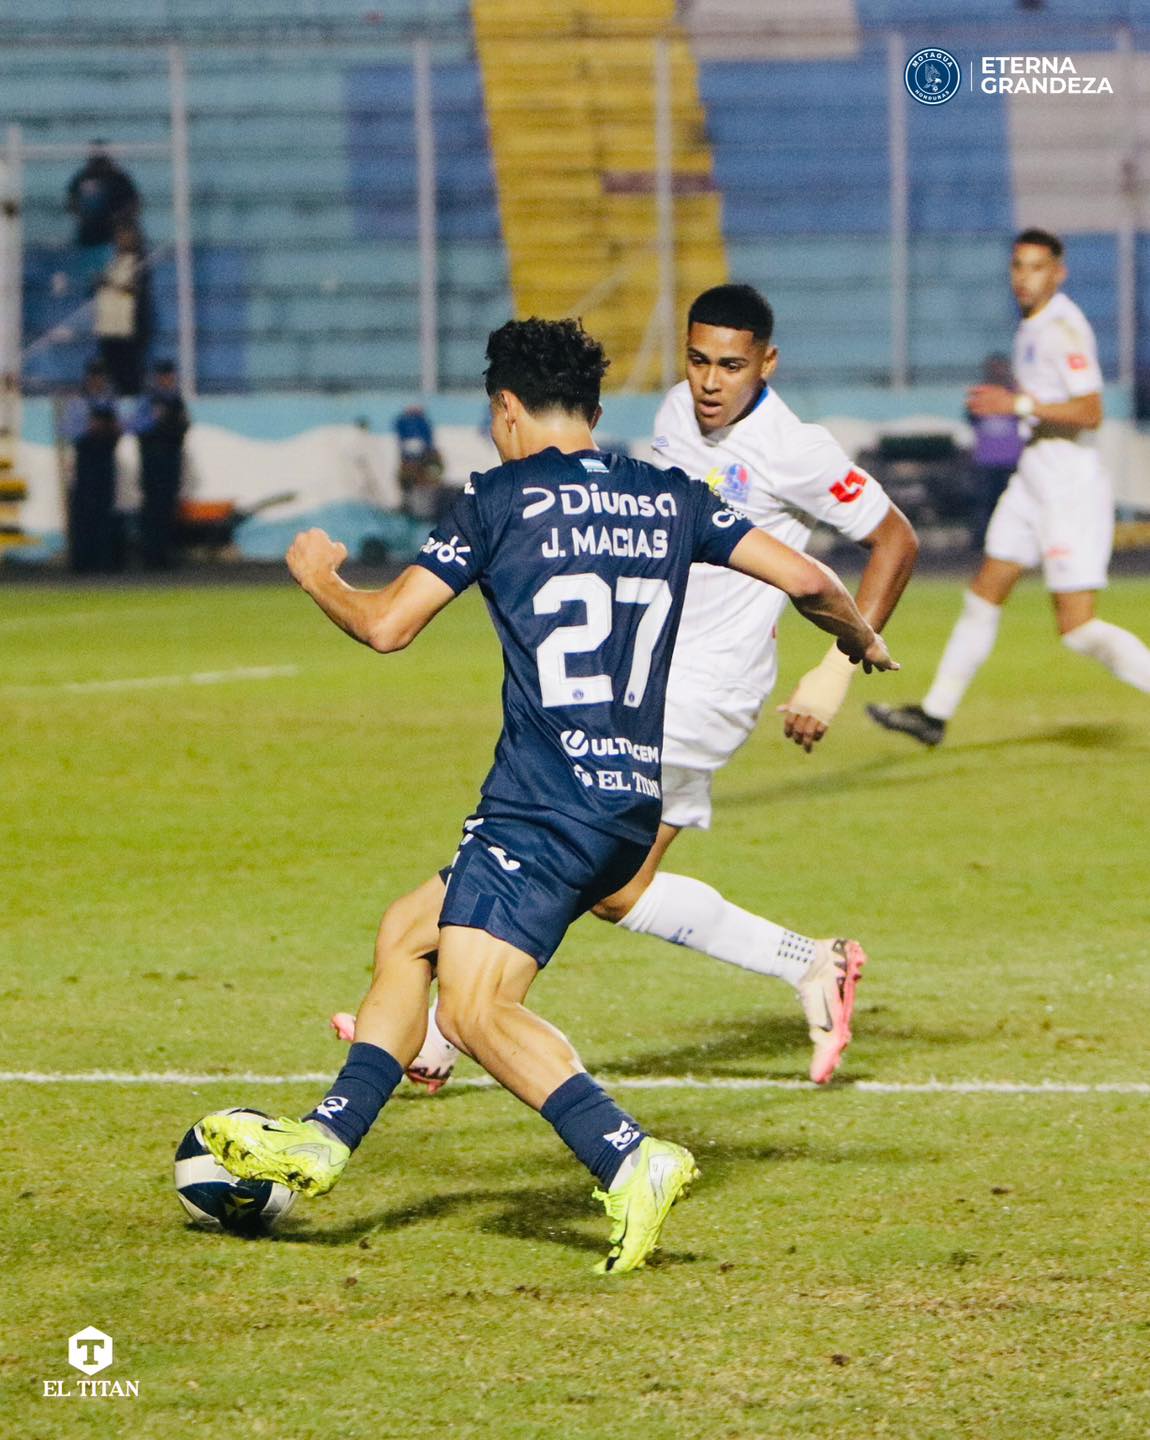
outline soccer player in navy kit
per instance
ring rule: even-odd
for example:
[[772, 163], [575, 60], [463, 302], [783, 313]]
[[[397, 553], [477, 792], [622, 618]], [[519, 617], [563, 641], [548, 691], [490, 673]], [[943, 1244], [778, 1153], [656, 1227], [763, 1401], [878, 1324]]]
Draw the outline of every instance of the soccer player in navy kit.
[[[764, 534], [685, 474], [598, 452], [591, 438], [606, 361], [600, 346], [572, 320], [509, 322], [489, 337], [486, 385], [492, 406], [492, 435], [504, 464], [472, 480], [413, 565], [381, 592], [355, 591], [337, 576], [347, 550], [316, 529], [299, 535], [287, 555], [292, 574], [332, 620], [350, 635], [384, 653], [403, 648], [464, 588], [479, 583], [504, 650], [504, 727], [477, 811], [467, 822], [447, 879], [438, 949], [439, 1025], [445, 1035], [547, 1121], [594, 1176], [612, 1225], [610, 1254], [597, 1268], [615, 1274], [640, 1267], [657, 1244], [668, 1211], [698, 1173], [688, 1150], [650, 1136], [589, 1077], [567, 1038], [523, 1005], [527, 990], [576, 917], [627, 882], [643, 862], [659, 825], [663, 699], [690, 563], [729, 565], [787, 592], [798, 609], [868, 668], [897, 668], [832, 571]], [[378, 968], [357, 1018], [356, 1041], [328, 1095], [301, 1122], [216, 1114], [202, 1121], [204, 1138], [219, 1161], [239, 1177], [276, 1180], [312, 1195], [329, 1191], [421, 1047], [433, 969], [427, 957], [400, 956]]]

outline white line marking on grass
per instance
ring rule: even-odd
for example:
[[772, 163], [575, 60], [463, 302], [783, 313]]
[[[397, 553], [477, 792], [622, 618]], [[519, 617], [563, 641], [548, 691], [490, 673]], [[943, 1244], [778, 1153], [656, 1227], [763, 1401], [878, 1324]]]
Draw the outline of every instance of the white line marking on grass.
[[[331, 1071], [272, 1074], [245, 1072], [202, 1074], [169, 1071], [137, 1072], [91, 1071], [79, 1072], [0, 1071], [0, 1084], [90, 1084], [202, 1086], [220, 1084], [269, 1086], [295, 1084], [327, 1084], [331, 1079]], [[943, 1094], [1028, 1096], [1112, 1094], [1150, 1096], [1150, 1082], [1111, 1082], [1089, 1083], [1046, 1081], [1031, 1083], [988, 1081], [958, 1081], [892, 1082], [839, 1080], [831, 1089], [881, 1095]], [[603, 1083], [617, 1089], [687, 1089], [731, 1091], [784, 1090], [814, 1090], [820, 1088], [805, 1080], [764, 1077], [603, 1076]], [[490, 1088], [497, 1084], [487, 1076], [453, 1079], [455, 1087]]]
[[185, 674], [85, 681], [53, 682], [40, 685], [0, 687], [0, 694], [36, 695], [42, 693], [83, 693], [124, 691], [210, 685], [247, 680], [263, 680], [296, 676], [300, 672], [297, 665], [237, 667], [228, 670], [197, 672]]

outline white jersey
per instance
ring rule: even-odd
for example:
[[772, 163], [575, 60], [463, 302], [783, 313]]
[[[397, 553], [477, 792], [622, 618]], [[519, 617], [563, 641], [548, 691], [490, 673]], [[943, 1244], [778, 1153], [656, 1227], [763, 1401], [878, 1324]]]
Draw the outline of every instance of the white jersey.
[[1098, 362], [1096, 344], [1092, 328], [1080, 309], [1068, 296], [1059, 292], [1036, 314], [1021, 321], [1014, 342], [1013, 366], [1016, 380], [1020, 388], [1041, 403], [1058, 403], [1102, 391], [1104, 382]]
[[[1021, 321], [1014, 341], [1013, 364], [1017, 386], [1040, 403], [1061, 403], [1102, 391], [1104, 383], [1098, 360], [1094, 332], [1079, 307], [1060, 291], [1036, 314]], [[1022, 422], [1023, 434], [1029, 439], [1018, 469], [1035, 475], [1061, 467], [1093, 469], [1094, 453], [1096, 432], [1084, 430], [1075, 437], [1043, 438], [1039, 423], [1032, 419]]]
[[[769, 386], [752, 412], [733, 425], [704, 436], [699, 430], [687, 381], [670, 390], [655, 418], [654, 464], [677, 467], [702, 480], [761, 529], [799, 551], [805, 551], [815, 524], [822, 521], [852, 541], [864, 540], [883, 521], [891, 502], [879, 483], [854, 464], [825, 428], [802, 422]], [[686, 672], [693, 676], [692, 692], [705, 685], [721, 692], [735, 688], [762, 703], [773, 686], [775, 675], [773, 631], [787, 600], [783, 593], [750, 577], [714, 566], [694, 565], [691, 571], [671, 672], [670, 708]]]
[[[1031, 419], [1022, 422], [1023, 433], [1029, 437], [1015, 473], [997, 505], [986, 532], [985, 551], [991, 557], [1028, 568], [1041, 565], [1050, 591], [1063, 592], [1100, 589], [1105, 585], [1113, 535], [1113, 502], [1108, 478], [1095, 448], [1096, 431], [1048, 435], [1041, 422]], [[1075, 303], [1059, 292], [1038, 313], [1021, 321], [1015, 338], [1013, 361], [1017, 385], [1040, 403], [1061, 403], [1102, 391], [1104, 385], [1091, 326]]]

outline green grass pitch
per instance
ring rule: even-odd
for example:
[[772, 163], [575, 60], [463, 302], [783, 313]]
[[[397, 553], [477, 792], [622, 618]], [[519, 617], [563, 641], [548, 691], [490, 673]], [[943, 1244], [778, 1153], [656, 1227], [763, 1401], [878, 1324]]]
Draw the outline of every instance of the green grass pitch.
[[[1043, 592], [1031, 583], [1011, 603], [998, 648], [940, 750], [928, 753], [865, 722], [865, 700], [920, 698], [957, 607], [958, 585], [925, 579], [914, 584], [888, 636], [904, 673], [857, 679], [846, 711], [813, 757], [785, 744], [772, 715], [718, 781], [715, 830], [682, 838], [671, 866], [716, 882], [731, 898], [809, 933], [855, 932], [872, 952], [842, 1080], [829, 1089], [644, 1088], [617, 1092], [651, 1129], [694, 1147], [705, 1178], [669, 1222], [657, 1265], [614, 1283], [590, 1274], [608, 1228], [584, 1175], [544, 1124], [503, 1093], [454, 1085], [438, 1098], [398, 1097], [327, 1200], [301, 1203], [277, 1239], [247, 1243], [187, 1229], [170, 1185], [171, 1151], [199, 1114], [233, 1103], [298, 1114], [321, 1093], [318, 1084], [1, 1084], [0, 1434], [25, 1437], [310, 1437], [547, 1440], [935, 1437], [1138, 1437], [1150, 1432], [1149, 1094], [1096, 1091], [1038, 1094], [872, 1091], [851, 1082], [1053, 1081], [1092, 1087], [1146, 1081], [1150, 701], [1057, 646]], [[359, 1002], [380, 907], [449, 859], [488, 762], [499, 719], [497, 647], [475, 596], [455, 604], [409, 652], [385, 660], [349, 643], [285, 580], [283, 586], [106, 590], [0, 589], [0, 709], [3, 731], [0, 1023], [4, 1072], [335, 1073], [341, 1054], [325, 1016]], [[808, 1048], [793, 995], [781, 985], [583, 919], [533, 993], [604, 1077], [793, 1078], [804, 1075]], [[139, 1381], [139, 1398], [44, 1399], [43, 1380], [72, 1382], [66, 1338], [91, 1324], [114, 1336], [117, 1360], [104, 1378]], [[1147, 634], [1150, 581], [1122, 580], [1104, 597], [1103, 614]], [[779, 698], [821, 651], [823, 639], [787, 617]]]

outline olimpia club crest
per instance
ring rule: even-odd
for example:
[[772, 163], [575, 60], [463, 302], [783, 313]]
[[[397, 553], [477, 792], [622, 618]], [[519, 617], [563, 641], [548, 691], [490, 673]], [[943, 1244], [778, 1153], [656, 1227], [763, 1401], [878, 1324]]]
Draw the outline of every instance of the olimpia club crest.
[[925, 48], [910, 56], [905, 69], [904, 77], [907, 90], [917, 102], [927, 105], [939, 105], [951, 99], [959, 90], [961, 83], [961, 71], [957, 61], [949, 52], [936, 48]]

